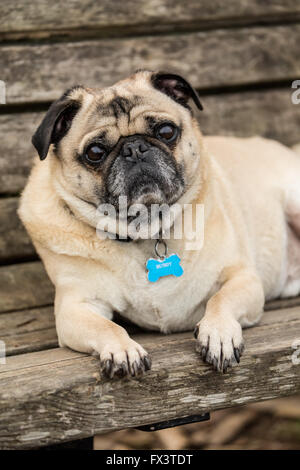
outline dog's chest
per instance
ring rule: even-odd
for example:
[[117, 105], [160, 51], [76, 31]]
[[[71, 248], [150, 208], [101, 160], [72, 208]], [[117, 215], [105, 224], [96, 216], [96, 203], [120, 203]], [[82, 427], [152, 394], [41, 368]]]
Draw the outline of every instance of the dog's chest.
[[152, 283], [147, 278], [147, 273], [146, 268], [142, 269], [137, 269], [133, 272], [127, 272], [126, 281], [126, 298], [128, 306], [123, 315], [135, 323], [142, 327], [161, 331], [165, 333], [193, 329], [195, 325], [203, 315], [205, 303], [203, 301], [209, 289], [205, 282], [200, 283], [199, 276], [192, 273], [186, 268], [182, 276], [177, 278], [173, 274], [163, 277]]

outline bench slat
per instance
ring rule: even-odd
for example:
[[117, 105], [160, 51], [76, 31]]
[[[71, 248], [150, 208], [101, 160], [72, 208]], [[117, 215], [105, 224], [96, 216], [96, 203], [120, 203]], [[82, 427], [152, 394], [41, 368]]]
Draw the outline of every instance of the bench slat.
[[0, 313], [10, 311], [19, 310], [36, 307], [45, 306], [52, 304], [54, 299], [54, 289], [49, 279], [41, 262], [30, 262], [0, 267]]
[[127, 30], [139, 26], [138, 31], [143, 31], [147, 26], [153, 31], [164, 31], [167, 25], [196, 23], [206, 26], [212, 22], [216, 24], [227, 21], [231, 24], [237, 19], [249, 22], [263, 16], [268, 21], [276, 19], [294, 19], [300, 12], [299, 6], [292, 0], [265, 2], [258, 0], [225, 0], [211, 0], [208, 4], [207, 0], [190, 0], [186, 4], [179, 0], [173, 0], [170, 4], [169, 0], [161, 0], [158, 7], [157, 0], [129, 0], [125, 2], [121, 0], [95, 2], [91, 0], [74, 0], [70, 3], [59, 0], [50, 3], [39, 0], [33, 0], [29, 3], [25, 0], [14, 0], [1, 5], [0, 32], [2, 38], [12, 37], [18, 33], [22, 36], [32, 36], [35, 31], [43, 32], [42, 37], [57, 33], [61, 31], [78, 29], [82, 31], [94, 28], [102, 28], [106, 31], [114, 27], [121, 28], [125, 26]]
[[[56, 333], [53, 306], [51, 306], [6, 313], [0, 315], [0, 340], [5, 341], [6, 355], [11, 356], [58, 347], [58, 341]], [[259, 324], [261, 326], [269, 326], [278, 323], [282, 324], [297, 320], [299, 313], [300, 297], [293, 299], [287, 299], [285, 308], [281, 308], [281, 301], [279, 300], [266, 304], [265, 310], [268, 310], [264, 314]], [[130, 333], [140, 331], [138, 327], [127, 326], [123, 324]]]
[[20, 259], [27, 259], [25, 258], [34, 256], [35, 252], [34, 248], [16, 212], [19, 200], [18, 198], [7, 198], [3, 199], [0, 199], [0, 261], [6, 263]]
[[[22, 263], [14, 265], [0, 266], [0, 314], [7, 312], [20, 311], [33, 308], [49, 306], [54, 302], [54, 288], [49, 279], [41, 262], [36, 260], [35, 262]], [[266, 306], [266, 310], [273, 308], [288, 308], [300, 305], [300, 297], [276, 300], [271, 302], [270, 307]]]
[[[288, 88], [236, 93], [226, 93], [210, 96], [203, 96], [201, 100], [204, 106], [204, 111], [199, 116], [201, 128], [205, 134], [233, 135], [240, 136], [262, 135], [276, 139], [288, 145], [299, 143], [300, 113], [300, 105], [291, 105], [291, 88]], [[21, 113], [19, 114], [8, 114], [0, 115], [0, 127], [5, 138], [0, 140], [0, 194], [16, 194], [24, 187], [34, 152], [31, 142], [31, 137], [42, 119], [44, 113]], [[22, 247], [19, 257], [24, 253]]]
[[187, 77], [196, 88], [209, 88], [297, 78], [300, 74], [300, 24], [282, 26], [217, 30], [177, 35], [123, 39], [90, 40], [79, 42], [43, 44], [38, 47], [27, 45], [10, 45], [1, 47], [0, 60], [1, 79], [7, 83], [7, 104], [49, 101], [56, 99], [68, 86], [78, 83], [99, 87], [110, 85], [116, 81], [129, 75], [136, 69], [145, 68], [152, 70], [169, 69], [176, 70]]
[[58, 341], [56, 333], [54, 316], [53, 311], [53, 307], [45, 307], [7, 313], [0, 315], [0, 339], [5, 342], [6, 355], [12, 355], [19, 354], [46, 349], [54, 348], [58, 346]]
[[[98, 433], [166, 420], [214, 410], [297, 393], [300, 389], [299, 365], [293, 364], [291, 359], [293, 341], [300, 338], [300, 308], [290, 313], [286, 312], [282, 319], [291, 315], [290, 321], [255, 327], [245, 331], [246, 350], [240, 365], [225, 375], [218, 374], [202, 363], [194, 349], [194, 342], [189, 332], [176, 335], [140, 334], [136, 337], [152, 355], [153, 370], [142, 378], [124, 379], [110, 381], [100, 378], [98, 358], [62, 349], [56, 349], [7, 358], [7, 365], [0, 365], [0, 448], [28, 448], [90, 436]], [[273, 315], [269, 312], [266, 317]]]

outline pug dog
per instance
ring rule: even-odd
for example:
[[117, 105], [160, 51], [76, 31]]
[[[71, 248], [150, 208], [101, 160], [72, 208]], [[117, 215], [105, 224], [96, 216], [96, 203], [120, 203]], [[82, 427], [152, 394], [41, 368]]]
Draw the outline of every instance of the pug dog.
[[[141, 374], [151, 368], [151, 359], [143, 347], [128, 336], [127, 331], [113, 321], [114, 311], [143, 328], [165, 333], [194, 330], [198, 355], [216, 370], [223, 372], [239, 361], [243, 351], [242, 327], [248, 327], [258, 322], [262, 314], [265, 300], [296, 295], [300, 292], [300, 160], [296, 153], [277, 142], [261, 138], [203, 137], [191, 107], [192, 103], [202, 110], [198, 94], [183, 77], [170, 73], [142, 70], [108, 88], [98, 90], [76, 85], [50, 106], [32, 141], [38, 155], [21, 199], [19, 214], [26, 227], [56, 289], [55, 314], [59, 344], [81, 352], [100, 354], [101, 371], [109, 377]], [[118, 210], [119, 197], [126, 197], [127, 205], [142, 204], [148, 207], [155, 204], [204, 206], [204, 244], [199, 250], [188, 250], [186, 233], [180, 238], [171, 237], [174, 223], [170, 221], [170, 238], [166, 240], [123, 236], [124, 223], [117, 224], [112, 237], [100, 237], [97, 232], [98, 206], [108, 204]], [[154, 257], [155, 242], [166, 244], [170, 252], [178, 255], [184, 273], [179, 276], [170, 275], [161, 277], [155, 282], [149, 282], [146, 272], [146, 261]]]

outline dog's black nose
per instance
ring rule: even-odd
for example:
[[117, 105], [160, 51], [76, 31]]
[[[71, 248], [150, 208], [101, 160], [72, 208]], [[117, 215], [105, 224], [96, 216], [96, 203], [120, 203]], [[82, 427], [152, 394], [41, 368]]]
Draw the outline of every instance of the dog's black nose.
[[143, 159], [145, 153], [150, 147], [151, 146], [144, 141], [140, 139], [137, 139], [132, 142], [125, 142], [122, 148], [121, 152], [123, 157], [128, 161], [135, 162], [139, 159]]

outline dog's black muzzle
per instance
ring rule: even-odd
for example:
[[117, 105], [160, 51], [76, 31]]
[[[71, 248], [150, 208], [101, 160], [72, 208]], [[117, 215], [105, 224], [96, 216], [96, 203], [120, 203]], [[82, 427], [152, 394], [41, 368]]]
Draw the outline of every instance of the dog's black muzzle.
[[121, 195], [126, 195], [131, 203], [138, 199], [143, 194], [152, 194], [154, 201], [168, 202], [176, 192], [180, 191], [183, 185], [182, 176], [179, 171], [172, 153], [162, 144], [150, 137], [136, 134], [136, 135], [121, 138], [116, 149], [115, 156], [108, 169], [107, 186], [108, 199], [111, 201]]
[[135, 164], [146, 159], [151, 149], [151, 144], [142, 139], [138, 137], [131, 140], [126, 140], [121, 149], [121, 154], [125, 159], [128, 162]]
[[157, 158], [158, 152], [160, 155], [161, 150], [143, 138], [139, 136], [137, 137], [130, 137], [126, 139], [121, 148], [119, 152], [119, 158], [123, 159], [122, 164], [124, 170], [129, 177], [138, 174], [147, 174], [153, 177], [157, 177], [155, 163]]

